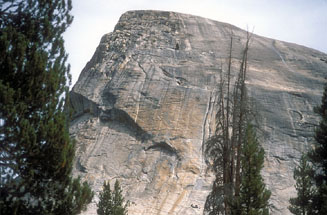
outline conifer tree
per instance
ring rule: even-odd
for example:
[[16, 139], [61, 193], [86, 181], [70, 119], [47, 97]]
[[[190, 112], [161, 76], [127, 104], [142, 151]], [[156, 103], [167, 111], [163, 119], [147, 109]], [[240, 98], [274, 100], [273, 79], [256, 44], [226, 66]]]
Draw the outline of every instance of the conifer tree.
[[246, 139], [244, 144], [242, 148], [242, 155], [241, 162], [242, 170], [241, 174], [240, 195], [232, 200], [232, 214], [243, 215], [264, 215], [269, 214], [268, 205], [268, 201], [270, 197], [271, 192], [265, 188], [265, 185], [261, 173], [264, 163], [264, 152], [263, 148], [259, 144], [254, 129], [251, 125], [248, 125], [246, 131]]
[[113, 201], [114, 205], [113, 210], [114, 213], [112, 214], [119, 215], [127, 215], [127, 210], [128, 202], [124, 204], [125, 199], [124, 198], [122, 194], [122, 190], [121, 188], [118, 180], [117, 179], [114, 186], [113, 197]]
[[121, 188], [118, 180], [116, 180], [113, 192], [110, 188], [110, 183], [108, 182], [104, 182], [103, 186], [103, 190], [99, 195], [99, 203], [96, 205], [98, 206], [97, 213], [99, 215], [127, 215], [127, 210], [128, 202], [124, 204], [124, 198], [122, 194], [122, 190]]
[[323, 91], [322, 101], [321, 105], [314, 110], [320, 115], [321, 119], [319, 125], [316, 129], [315, 134], [315, 146], [313, 150], [308, 153], [309, 159], [313, 164], [315, 172], [314, 178], [315, 184], [317, 188], [317, 192], [314, 198], [313, 205], [315, 211], [319, 214], [327, 214], [327, 83], [325, 83], [324, 92]]
[[62, 35], [72, 21], [70, 13], [72, 7], [71, 0], [55, 0], [51, 1], [39, 0], [3, 0], [0, 4], [0, 112], [0, 215], [31, 214], [77, 214], [91, 201], [92, 192], [86, 183], [81, 184], [80, 179], [72, 179], [71, 174], [75, 150], [74, 145], [69, 136], [68, 127], [69, 120], [64, 107], [69, 88], [67, 84], [70, 80], [69, 67], [66, 62], [67, 56], [64, 47], [64, 41]]
[[299, 166], [294, 169], [294, 171], [293, 176], [296, 181], [296, 183], [295, 187], [297, 191], [297, 197], [293, 198], [290, 199], [290, 204], [289, 208], [290, 212], [296, 215], [307, 215], [314, 214], [312, 209], [313, 197], [315, 193], [315, 189], [313, 180], [313, 176], [314, 172], [312, 166], [309, 164], [308, 159], [306, 155], [303, 155], [300, 160], [300, 162]]
[[112, 214], [113, 202], [112, 194], [109, 180], [108, 182], [104, 181], [103, 188], [103, 189], [99, 194], [99, 201], [97, 204], [98, 209], [97, 210], [97, 214], [100, 215], [107, 215]]

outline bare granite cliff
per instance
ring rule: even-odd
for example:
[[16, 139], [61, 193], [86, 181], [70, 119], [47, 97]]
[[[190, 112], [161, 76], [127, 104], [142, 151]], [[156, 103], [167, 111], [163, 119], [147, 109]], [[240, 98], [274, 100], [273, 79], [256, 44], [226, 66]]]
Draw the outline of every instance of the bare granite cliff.
[[[233, 71], [232, 78], [236, 78], [243, 45], [246, 40], [246, 32], [231, 25], [195, 16], [171, 12], [153, 11], [131, 11], [122, 15], [113, 32], [103, 36], [95, 54], [85, 67], [71, 93], [71, 104], [74, 110], [74, 116], [70, 127], [71, 135], [77, 140], [77, 151], [74, 173], [89, 181], [95, 191], [100, 191], [104, 180], [120, 179], [126, 198], [130, 201], [129, 214], [133, 215], [150, 214], [203, 214], [204, 204], [214, 178], [207, 165], [203, 151], [205, 142], [214, 133], [214, 116], [217, 109], [216, 98], [220, 72], [224, 72], [228, 53], [231, 30], [234, 36], [233, 53]], [[313, 111], [313, 107], [319, 104], [322, 93], [324, 77], [327, 73], [327, 55], [306, 47], [253, 35], [249, 52], [249, 67], [247, 83], [249, 95], [255, 102], [262, 130], [260, 138], [266, 152], [266, 157], [263, 175], [268, 188], [272, 191], [271, 204], [271, 214], [288, 214], [288, 199], [295, 194], [292, 171], [302, 152], [306, 151], [313, 139], [313, 129], [319, 120]], [[96, 207], [93, 202], [84, 214], [96, 214]]]

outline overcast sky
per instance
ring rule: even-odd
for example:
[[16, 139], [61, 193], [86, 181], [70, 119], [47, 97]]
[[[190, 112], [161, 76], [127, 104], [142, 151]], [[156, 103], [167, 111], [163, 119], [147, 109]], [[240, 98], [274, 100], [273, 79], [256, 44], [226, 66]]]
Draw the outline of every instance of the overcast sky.
[[103, 35], [113, 31], [115, 24], [118, 22], [120, 15], [129, 10], [141, 10], [148, 9], [172, 11], [196, 15], [215, 20], [229, 23], [244, 29], [252, 29], [254, 26], [254, 33], [263, 36], [307, 46], [321, 51], [327, 53], [327, 0], [73, 0], [73, 6], [72, 14], [74, 15], [74, 21], [64, 35], [66, 50], [69, 54], [68, 60], [71, 65], [71, 71], [73, 78], [73, 84], [76, 82], [81, 71], [86, 64], [91, 58]]

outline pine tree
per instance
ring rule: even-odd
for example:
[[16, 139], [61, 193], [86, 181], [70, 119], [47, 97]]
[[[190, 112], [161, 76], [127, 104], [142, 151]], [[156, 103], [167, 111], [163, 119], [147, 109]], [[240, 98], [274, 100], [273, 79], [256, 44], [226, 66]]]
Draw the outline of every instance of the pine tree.
[[113, 210], [114, 213], [112, 214], [119, 215], [127, 215], [127, 211], [128, 201], [125, 205], [124, 202], [124, 198], [122, 194], [122, 190], [121, 188], [118, 180], [117, 179], [114, 186], [113, 197], [113, 201], [114, 205]]
[[112, 213], [113, 203], [113, 199], [109, 180], [108, 182], [104, 181], [103, 188], [103, 189], [99, 194], [99, 201], [97, 205], [98, 209], [97, 210], [97, 214], [100, 215], [109, 215], [114, 213]]
[[297, 197], [293, 198], [290, 199], [290, 204], [289, 209], [293, 214], [298, 215], [305, 215], [314, 214], [312, 209], [313, 197], [315, 193], [315, 189], [313, 180], [313, 176], [314, 172], [312, 166], [309, 164], [307, 156], [303, 155], [300, 160], [300, 162], [299, 166], [294, 169], [294, 171], [293, 176], [296, 181], [296, 183], [295, 187], [297, 191]]
[[308, 153], [309, 159], [313, 164], [315, 171], [314, 180], [317, 188], [317, 192], [314, 198], [313, 206], [317, 214], [327, 214], [327, 83], [325, 83], [324, 91], [322, 98], [322, 104], [314, 110], [321, 116], [321, 120], [315, 132], [315, 146], [313, 150]]
[[241, 176], [240, 193], [239, 197], [235, 197], [232, 201], [232, 214], [243, 215], [264, 215], [269, 214], [268, 205], [268, 201], [270, 197], [271, 192], [265, 188], [265, 185], [261, 173], [264, 163], [264, 152], [263, 148], [259, 144], [254, 129], [251, 125], [248, 125], [246, 131], [246, 141], [242, 148], [242, 154], [241, 163], [242, 169]]
[[64, 108], [69, 88], [67, 83], [70, 79], [69, 68], [66, 63], [67, 57], [64, 47], [64, 41], [62, 35], [72, 21], [70, 13], [72, 8], [71, 0], [55, 0], [51, 1], [39, 0], [5, 0], [0, 3], [0, 16], [0, 141], [0, 214], [77, 214], [91, 201], [92, 193], [86, 182], [81, 185], [80, 179], [72, 179], [71, 174], [75, 150], [74, 144], [69, 137], [68, 126], [68, 117]]
[[127, 215], [127, 210], [128, 202], [124, 204], [124, 198], [122, 194], [122, 190], [121, 188], [118, 180], [116, 180], [113, 191], [111, 191], [109, 182], [104, 182], [103, 189], [103, 190], [99, 195], [99, 203], [96, 205], [98, 206], [97, 213], [99, 215]]

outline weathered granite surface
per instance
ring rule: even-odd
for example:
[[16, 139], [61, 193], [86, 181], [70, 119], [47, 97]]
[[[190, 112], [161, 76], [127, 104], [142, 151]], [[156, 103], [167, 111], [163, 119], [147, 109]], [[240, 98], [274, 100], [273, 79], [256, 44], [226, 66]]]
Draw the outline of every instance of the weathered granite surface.
[[[231, 29], [234, 35], [233, 64], [233, 78], [238, 70], [242, 47], [246, 39], [246, 32], [231, 25], [199, 17], [171, 12], [153, 11], [131, 11], [122, 15], [113, 33], [104, 35], [94, 55], [83, 70], [71, 93], [71, 102], [75, 112], [70, 129], [72, 135], [77, 141], [76, 165], [74, 172], [90, 182], [95, 191], [101, 190], [103, 180], [120, 179], [126, 198], [130, 201], [129, 214], [202, 214], [206, 197], [210, 191], [213, 176], [207, 167], [203, 153], [204, 142], [214, 133], [214, 116], [217, 106], [215, 102], [217, 85], [220, 76], [221, 68], [225, 70]], [[266, 151], [265, 167], [263, 173], [268, 188], [272, 190], [271, 204], [272, 214], [289, 214], [287, 207], [289, 197], [295, 194], [292, 170], [302, 152], [312, 143], [313, 129], [318, 120], [312, 108], [319, 104], [322, 93], [323, 78], [327, 73], [327, 55], [306, 47], [253, 35], [249, 53], [249, 63], [248, 82], [249, 94], [255, 101], [263, 131], [260, 138]], [[93, 202], [85, 214], [96, 214], [96, 207]]]

